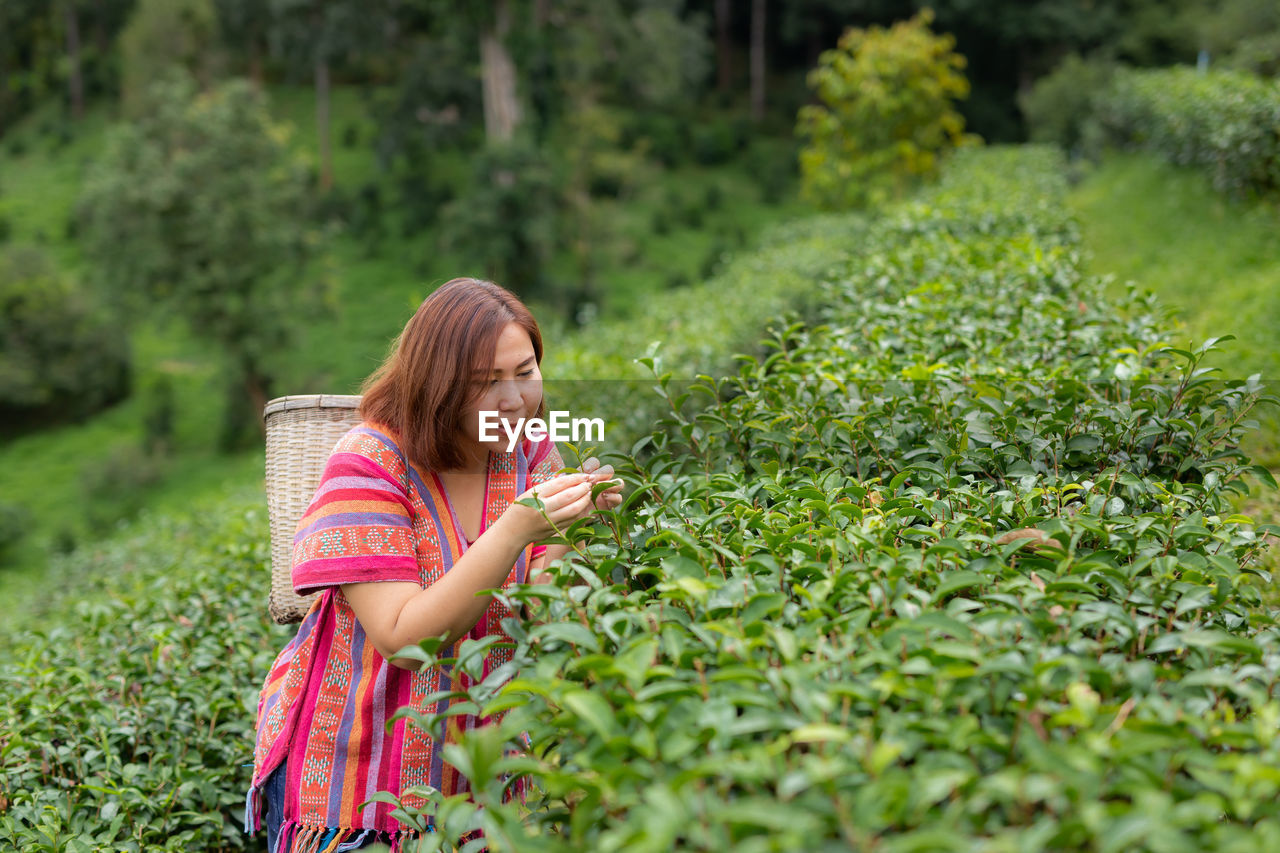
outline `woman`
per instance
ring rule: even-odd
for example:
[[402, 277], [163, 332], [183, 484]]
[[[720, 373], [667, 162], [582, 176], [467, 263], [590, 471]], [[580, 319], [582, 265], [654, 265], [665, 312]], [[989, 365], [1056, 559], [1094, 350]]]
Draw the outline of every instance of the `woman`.
[[[396, 848], [411, 835], [383, 803], [359, 809], [378, 790], [399, 794], [414, 785], [431, 785], [447, 795], [468, 790], [466, 780], [442, 761], [440, 745], [425, 732], [399, 719], [387, 735], [386, 722], [406, 703], [425, 710], [443, 710], [449, 699], [426, 709], [423, 696], [470, 685], [467, 675], [439, 665], [418, 673], [416, 661], [394, 658], [396, 652], [427, 637], [447, 635], [439, 656], [452, 657], [454, 642], [496, 634], [509, 609], [481, 591], [514, 584], [568, 552], [568, 545], [534, 546], [579, 519], [622, 502], [618, 484], [591, 500], [591, 484], [612, 477], [612, 468], [589, 458], [580, 474], [555, 475], [564, 465], [552, 441], [524, 441], [508, 452], [507, 441], [481, 442], [480, 412], [495, 412], [514, 429], [520, 418], [545, 417], [539, 369], [543, 351], [539, 328], [527, 309], [512, 293], [490, 282], [464, 278], [448, 281], [424, 301], [406, 326], [392, 355], [366, 383], [359, 413], [363, 422], [338, 441], [295, 536], [292, 583], [299, 594], [323, 591], [273, 665], [260, 696], [253, 780], [246, 809], [246, 826], [260, 827], [264, 797], [270, 851], [350, 850], [379, 840]], [[510, 649], [490, 649], [484, 674], [510, 659]], [[456, 725], [464, 730], [489, 721], [462, 714]], [[547, 516], [516, 501], [537, 494]], [[405, 806], [423, 805], [420, 798], [401, 797]]]

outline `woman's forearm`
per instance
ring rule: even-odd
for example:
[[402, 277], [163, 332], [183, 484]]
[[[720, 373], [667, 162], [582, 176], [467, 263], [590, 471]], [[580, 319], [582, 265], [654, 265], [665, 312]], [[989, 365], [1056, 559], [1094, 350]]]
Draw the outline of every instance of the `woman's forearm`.
[[447, 632], [446, 645], [454, 643], [470, 631], [492, 601], [492, 596], [477, 594], [482, 590], [502, 587], [521, 552], [530, 543], [518, 524], [511, 523], [509, 516], [502, 516], [437, 580], [425, 588], [406, 583], [364, 583], [343, 585], [343, 591], [375, 648], [395, 665], [417, 669], [417, 661], [391, 659], [395, 652], [429, 637], [438, 637]]
[[492, 601], [492, 595], [477, 595], [480, 590], [499, 588], [503, 586], [521, 552], [529, 543], [511, 531], [501, 517], [479, 537], [441, 578], [414, 596], [403, 609], [397, 622], [396, 635], [409, 637], [407, 643], [415, 643], [428, 636], [437, 636], [445, 630], [450, 632], [444, 644], [450, 644], [466, 635], [479, 620]]

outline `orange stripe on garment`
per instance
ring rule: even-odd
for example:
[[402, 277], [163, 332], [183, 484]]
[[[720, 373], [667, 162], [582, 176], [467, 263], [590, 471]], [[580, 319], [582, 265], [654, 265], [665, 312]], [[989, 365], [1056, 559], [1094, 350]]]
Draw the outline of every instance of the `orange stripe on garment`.
[[275, 679], [269, 682], [263, 690], [263, 695], [270, 695], [276, 692], [288, 673], [285, 671]]
[[389, 514], [397, 514], [408, 518], [408, 512], [402, 504], [393, 500], [351, 500], [325, 503], [316, 507], [299, 522], [298, 529], [303, 529], [318, 519], [333, 514], [357, 512], [369, 512]]
[[[361, 681], [354, 703], [356, 710], [349, 739], [350, 743], [362, 743], [364, 723], [362, 709], [366, 708], [365, 701], [366, 695], [372, 688], [377, 679], [374, 659], [376, 652], [372, 639], [366, 635], [364, 640], [361, 665]], [[344, 779], [342, 783], [343, 792], [340, 810], [341, 816], [354, 815], [355, 797], [357, 788], [361, 789], [363, 802], [363, 784], [362, 771], [377, 772], [375, 768], [368, 766], [368, 757], [361, 753], [354, 756], [348, 755]], [[385, 666], [392, 665], [386, 661]]]
[[431, 499], [431, 504], [436, 507], [440, 517], [440, 528], [438, 532], [442, 534], [450, 552], [450, 563], [456, 563], [461, 556], [461, 536], [453, 523], [453, 515], [449, 510], [449, 504], [435, 473], [431, 472], [424, 482]]

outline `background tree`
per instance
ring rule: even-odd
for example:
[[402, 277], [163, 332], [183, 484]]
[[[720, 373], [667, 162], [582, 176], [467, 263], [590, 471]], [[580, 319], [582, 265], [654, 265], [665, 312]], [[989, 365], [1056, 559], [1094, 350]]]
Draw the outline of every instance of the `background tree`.
[[841, 37], [837, 49], [822, 53], [819, 66], [808, 77], [820, 103], [800, 109], [796, 133], [805, 141], [800, 156], [804, 192], [816, 202], [829, 207], [850, 206], [878, 200], [891, 193], [901, 195], [910, 179], [935, 174], [941, 152], [966, 142], [963, 119], [953, 105], [968, 94], [968, 83], [962, 72], [965, 58], [953, 51], [954, 38], [929, 31], [932, 14], [927, 10], [890, 28], [850, 29]]
[[513, 12], [511, 0], [493, 0], [491, 8], [492, 13], [480, 37], [480, 52], [484, 99], [485, 134], [491, 143], [507, 143], [511, 141], [521, 118], [516, 69], [506, 44], [511, 30]]
[[333, 185], [330, 116], [331, 75], [334, 64], [355, 62], [361, 54], [374, 48], [387, 35], [389, 20], [386, 0], [271, 0], [272, 37], [295, 70], [309, 69], [314, 81], [320, 185], [326, 191]]
[[1052, 73], [1039, 78], [1028, 94], [1019, 97], [1019, 103], [1027, 122], [1031, 141], [1055, 144], [1074, 157], [1099, 154], [1103, 137], [1097, 114], [1099, 96], [1107, 90], [1119, 65], [1103, 58], [1083, 59], [1075, 54], [1069, 54]]
[[455, 193], [442, 158], [451, 151], [478, 149], [483, 141], [481, 88], [475, 72], [475, 29], [465, 17], [442, 14], [437, 0], [421, 0], [396, 7], [397, 48], [390, 76], [397, 82], [375, 98], [371, 113], [378, 129], [373, 149], [382, 167], [390, 176], [404, 234], [418, 234], [436, 222], [442, 207]]
[[1187, 12], [1188, 26], [1196, 33], [1196, 47], [1206, 52], [1211, 62], [1267, 76], [1280, 76], [1280, 5], [1270, 0], [1224, 0], [1218, 3], [1201, 2]]
[[270, 121], [263, 95], [247, 81], [231, 81], [200, 95], [188, 74], [176, 73], [156, 84], [148, 95], [153, 108], [136, 122], [116, 127], [88, 180], [81, 200], [85, 253], [100, 288], [132, 311], [151, 304], [185, 321], [190, 332], [217, 345], [225, 355], [233, 391], [227, 411], [244, 413], [223, 431], [224, 448], [253, 437], [271, 386], [271, 366], [308, 314], [326, 304], [322, 283], [304, 273], [317, 239], [309, 230], [308, 177], [304, 165], [286, 153], [284, 129]]
[[144, 112], [147, 92], [152, 84], [174, 68], [181, 68], [192, 74], [203, 88], [211, 85], [217, 69], [217, 20], [211, 0], [139, 0], [121, 34], [120, 43], [122, 67], [121, 93], [126, 114], [137, 116]]
[[91, 97], [117, 91], [115, 39], [133, 4], [133, 0], [57, 0], [51, 3], [44, 0], [0, 0], [0, 136], [16, 120], [57, 89], [63, 89], [71, 118], [79, 118]]
[[766, 61], [766, 0], [752, 0], [751, 17], [750, 76], [751, 95], [750, 99], [752, 119], [757, 122], [763, 120], [765, 111]]
[[714, 0], [715, 40], [716, 64], [717, 71], [716, 80], [717, 92], [728, 93], [732, 87], [733, 75], [731, 27], [731, 0]]
[[85, 90], [81, 59], [79, 12], [75, 0], [59, 0], [63, 17], [67, 61], [68, 93], [72, 117], [77, 120], [83, 118]]
[[254, 81], [260, 85], [265, 82], [264, 55], [272, 21], [270, 4], [257, 0], [215, 0], [218, 22], [224, 49], [236, 57]]
[[57, 69], [64, 47], [59, 37], [59, 29], [47, 3], [37, 0], [0, 0], [0, 133], [4, 132], [9, 121], [27, 112], [58, 84]]
[[554, 167], [542, 149], [518, 141], [509, 144], [487, 146], [473, 160], [468, 194], [447, 204], [441, 218], [443, 244], [470, 259], [484, 274], [527, 299], [546, 296], [546, 265], [555, 246], [558, 197]]
[[0, 424], [4, 425], [0, 432], [7, 433], [37, 424], [48, 426], [86, 416], [123, 398], [129, 391], [129, 349], [123, 328], [108, 321], [80, 288], [72, 284], [45, 253], [32, 246], [15, 246], [0, 254]]

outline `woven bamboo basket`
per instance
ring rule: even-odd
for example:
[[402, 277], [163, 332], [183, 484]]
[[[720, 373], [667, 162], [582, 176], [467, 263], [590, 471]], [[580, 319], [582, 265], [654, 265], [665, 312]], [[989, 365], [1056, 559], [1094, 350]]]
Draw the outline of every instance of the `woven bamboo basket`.
[[271, 544], [271, 585], [267, 607], [275, 623], [284, 624], [301, 621], [318, 593], [303, 597], [294, 594], [291, 578], [293, 540], [297, 525], [313, 497], [325, 465], [337, 441], [360, 420], [356, 410], [362, 397], [347, 395], [304, 395], [272, 399], [264, 409], [266, 438], [265, 469]]

